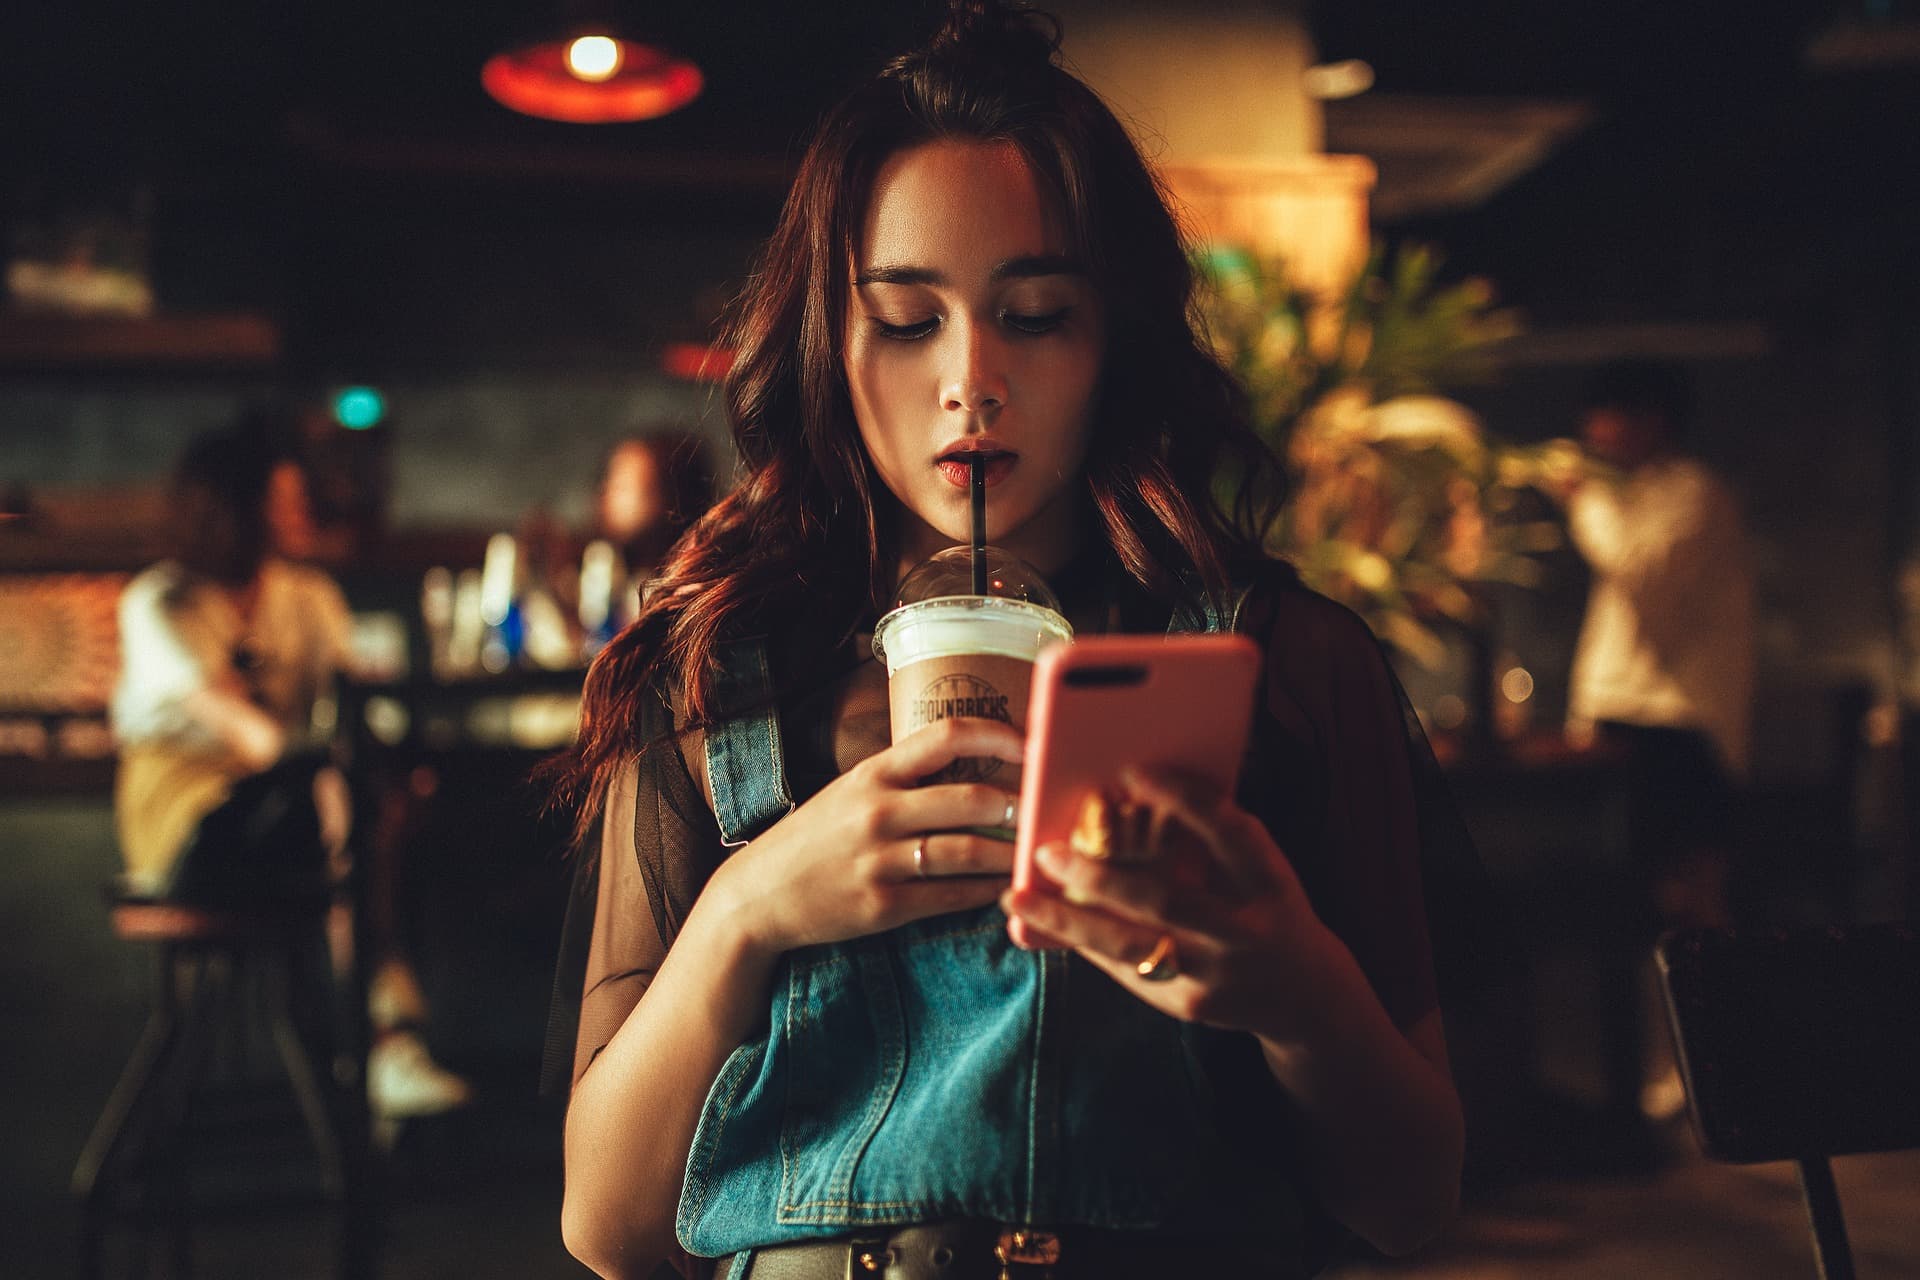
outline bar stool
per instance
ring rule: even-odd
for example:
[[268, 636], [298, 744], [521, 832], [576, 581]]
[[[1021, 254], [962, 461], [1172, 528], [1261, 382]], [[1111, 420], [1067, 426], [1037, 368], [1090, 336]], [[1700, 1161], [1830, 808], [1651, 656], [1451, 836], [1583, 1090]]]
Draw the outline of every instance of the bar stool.
[[111, 924], [118, 938], [156, 947], [157, 983], [147, 1025], [94, 1127], [73, 1171], [72, 1190], [81, 1205], [81, 1274], [89, 1280], [101, 1275], [108, 1232], [116, 1216], [132, 1218], [145, 1255], [163, 1228], [171, 1239], [171, 1270], [182, 1277], [190, 1273], [190, 1192], [186, 1157], [196, 1096], [212, 1091], [223, 1034], [245, 1054], [248, 1032], [265, 1024], [317, 1160], [322, 1196], [351, 1207], [357, 1202], [348, 1177], [357, 1164], [343, 1140], [340, 1117], [353, 1115], [334, 1080], [355, 1073], [331, 1071], [313, 1052], [295, 1020], [294, 994], [306, 958], [322, 937], [331, 894], [244, 907], [207, 907], [160, 900], [117, 889], [111, 893]]

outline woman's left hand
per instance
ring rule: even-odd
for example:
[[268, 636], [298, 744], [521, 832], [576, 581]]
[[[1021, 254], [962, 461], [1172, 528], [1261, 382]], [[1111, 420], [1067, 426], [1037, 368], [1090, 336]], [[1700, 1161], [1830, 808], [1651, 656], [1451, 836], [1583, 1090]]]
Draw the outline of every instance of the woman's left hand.
[[1061, 842], [1036, 850], [1040, 867], [1061, 890], [1011, 890], [1001, 898], [1006, 912], [1076, 951], [1152, 1006], [1176, 1018], [1245, 1031], [1282, 1043], [1311, 1035], [1320, 983], [1313, 978], [1339, 944], [1314, 913], [1291, 863], [1260, 821], [1212, 785], [1169, 773], [1140, 773], [1122, 778], [1123, 795], [1151, 811], [1152, 848], [1136, 859], [1092, 858]]

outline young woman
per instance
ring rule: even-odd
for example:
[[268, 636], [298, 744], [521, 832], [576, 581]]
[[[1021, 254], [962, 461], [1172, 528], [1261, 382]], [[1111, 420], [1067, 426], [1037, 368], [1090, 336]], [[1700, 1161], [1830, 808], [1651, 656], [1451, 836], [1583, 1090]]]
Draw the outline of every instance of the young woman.
[[[1448, 1219], [1456, 1200], [1463, 1130], [1439, 1023], [1417, 866], [1422, 818], [1398, 690], [1365, 626], [1260, 556], [1256, 496], [1267, 459], [1241, 418], [1235, 389], [1190, 328], [1188, 260], [1158, 188], [1113, 115], [1055, 61], [1055, 39], [1030, 17], [960, 2], [941, 35], [855, 92], [822, 123], [736, 322], [729, 405], [744, 478], [675, 548], [643, 613], [590, 672], [580, 741], [566, 775], [585, 812], [600, 816], [597, 890], [567, 1126], [565, 1239], [601, 1275], [644, 1276], [664, 1257], [691, 1274], [748, 1275], [1148, 1276], [1307, 1275], [1335, 1224], [1392, 1253], [1418, 1246]], [[868, 636], [908, 568], [968, 534], [967, 453], [986, 453], [991, 538], [1046, 573], [1079, 632], [1238, 626], [1268, 652], [1257, 727], [1238, 796], [1213, 794], [1174, 775], [1125, 779], [1132, 797], [1168, 817], [1157, 859], [1120, 870], [1053, 848], [1042, 862], [1073, 899], [1010, 892], [1011, 846], [962, 831], [1003, 821], [1010, 796], [984, 784], [916, 784], [958, 756], [1021, 760], [1020, 735], [994, 721], [950, 719], [889, 746], [884, 678]], [[1071, 949], [1023, 952], [1006, 935], [1016, 915]], [[1214, 502], [1213, 480], [1228, 463], [1246, 480], [1230, 513]]]

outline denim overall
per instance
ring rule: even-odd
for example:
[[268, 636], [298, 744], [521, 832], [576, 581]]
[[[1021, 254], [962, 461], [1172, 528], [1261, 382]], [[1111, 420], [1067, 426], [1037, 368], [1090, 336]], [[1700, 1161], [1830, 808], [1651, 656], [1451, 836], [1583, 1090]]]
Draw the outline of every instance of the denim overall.
[[[677, 1222], [678, 1240], [691, 1254], [714, 1257], [775, 1243], [846, 1235], [870, 1227], [968, 1217], [1019, 1225], [1154, 1229], [1202, 1238], [1284, 1239], [1300, 1227], [1302, 1207], [1285, 1152], [1263, 1147], [1255, 1161], [1227, 1157], [1236, 1123], [1232, 1098], [1216, 1097], [1202, 1042], [1226, 1036], [1155, 1012], [1080, 957], [1059, 951], [1027, 952], [1012, 946], [1002, 910], [992, 906], [918, 921], [878, 935], [793, 950], [775, 968], [768, 1027], [731, 1053], [711, 1087], [691, 1148]], [[741, 845], [793, 809], [764, 645], [749, 640], [732, 645], [723, 659], [721, 706], [766, 708], [717, 723], [705, 740], [714, 812], [726, 844]], [[1174, 620], [1175, 631], [1228, 629], [1245, 592], [1230, 611]]]

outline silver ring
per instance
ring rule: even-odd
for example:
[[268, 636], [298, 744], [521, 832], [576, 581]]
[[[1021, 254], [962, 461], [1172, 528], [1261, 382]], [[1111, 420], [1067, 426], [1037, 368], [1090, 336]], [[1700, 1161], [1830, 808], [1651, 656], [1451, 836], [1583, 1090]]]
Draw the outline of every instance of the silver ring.
[[1166, 933], [1161, 936], [1148, 956], [1136, 965], [1136, 973], [1142, 980], [1150, 982], [1166, 982], [1179, 975], [1179, 968], [1175, 942], [1171, 933]]
[[1000, 826], [1009, 828], [1013, 826], [1015, 822], [1017, 808], [1015, 801], [1009, 800], [1006, 804]]
[[925, 846], [927, 837], [923, 835], [916, 844], [913, 851], [914, 870], [916, 877], [923, 879], [929, 878], [926, 866]]

